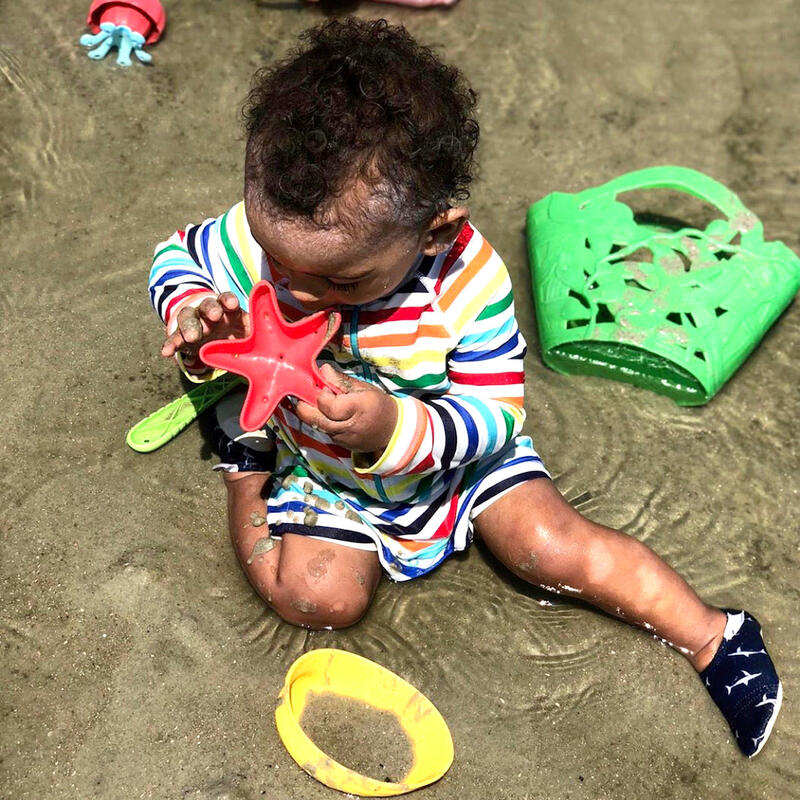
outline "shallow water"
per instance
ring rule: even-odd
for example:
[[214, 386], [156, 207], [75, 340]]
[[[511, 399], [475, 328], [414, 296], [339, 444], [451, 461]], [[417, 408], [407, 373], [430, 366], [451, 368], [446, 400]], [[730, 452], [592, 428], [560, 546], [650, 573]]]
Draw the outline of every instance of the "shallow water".
[[357, 13], [400, 21], [463, 67], [481, 94], [481, 179], [474, 189], [473, 220], [507, 260], [515, 284], [519, 319], [531, 347], [527, 365], [529, 431], [564, 493], [586, 514], [644, 540], [683, 573], [709, 603], [746, 606], [761, 620], [788, 696], [771, 741], [755, 762], [740, 758], [719, 714], [682, 658], [646, 635], [566, 598], [525, 587], [505, 573], [480, 546], [428, 577], [401, 587], [384, 582], [365, 621], [347, 632], [312, 633], [284, 625], [264, 609], [239, 571], [226, 538], [222, 489], [197, 426], [152, 456], [137, 455], [123, 445], [126, 428], [181, 392], [175, 371], [157, 356], [161, 338], [144, 291], [152, 246], [179, 225], [224, 211], [240, 194], [241, 143], [236, 112], [254, 67], [286, 51], [298, 31], [321, 18], [321, 10], [246, 0], [169, 2], [169, 29], [149, 69], [90, 62], [77, 46], [87, 2], [5, 4], [0, 37], [0, 193], [5, 279], [0, 293], [2, 437], [0, 603], [3, 678], [0, 795], [17, 797], [324, 798], [334, 795], [293, 765], [272, 724], [277, 695], [290, 662], [307, 649], [333, 645], [370, 657], [410, 680], [439, 707], [453, 732], [457, 758], [447, 777], [419, 795], [434, 798], [715, 798], [798, 797], [800, 722], [796, 704], [799, 589], [797, 446], [800, 310], [795, 302], [733, 379], [707, 408], [681, 409], [663, 397], [599, 379], [562, 377], [546, 369], [539, 359], [523, 234], [526, 206], [552, 190], [575, 191], [636, 167], [671, 162], [699, 168], [728, 184], [764, 222], [767, 233], [800, 251], [800, 18], [792, 1], [691, 3], [464, 0], [450, 12], [418, 12], [362, 3]]

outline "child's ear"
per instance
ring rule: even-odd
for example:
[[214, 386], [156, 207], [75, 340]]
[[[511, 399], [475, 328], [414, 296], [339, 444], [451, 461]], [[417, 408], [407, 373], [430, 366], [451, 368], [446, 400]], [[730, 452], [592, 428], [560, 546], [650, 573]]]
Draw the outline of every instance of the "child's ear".
[[465, 207], [456, 207], [448, 209], [435, 217], [430, 223], [427, 231], [425, 232], [420, 250], [424, 255], [437, 255], [446, 251], [453, 243], [468, 220], [469, 210]]

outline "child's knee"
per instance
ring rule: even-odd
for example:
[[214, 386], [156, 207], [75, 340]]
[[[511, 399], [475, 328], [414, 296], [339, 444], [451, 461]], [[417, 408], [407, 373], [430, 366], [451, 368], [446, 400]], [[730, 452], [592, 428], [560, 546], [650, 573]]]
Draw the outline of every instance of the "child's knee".
[[552, 514], [542, 518], [531, 518], [528, 524], [514, 536], [510, 547], [511, 565], [512, 569], [523, 577], [549, 576], [563, 566], [567, 560], [573, 560], [581, 551], [579, 540], [580, 515], [570, 509], [564, 513]]
[[313, 629], [335, 629], [348, 627], [357, 623], [363, 616], [368, 608], [371, 596], [365, 591], [337, 592], [321, 591], [302, 584], [286, 584], [277, 586], [272, 593], [270, 605], [282, 619], [292, 624]]
[[604, 586], [618, 568], [617, 558], [613, 549], [603, 537], [597, 537], [590, 540], [586, 548], [585, 559], [585, 567], [588, 583], [594, 586]]

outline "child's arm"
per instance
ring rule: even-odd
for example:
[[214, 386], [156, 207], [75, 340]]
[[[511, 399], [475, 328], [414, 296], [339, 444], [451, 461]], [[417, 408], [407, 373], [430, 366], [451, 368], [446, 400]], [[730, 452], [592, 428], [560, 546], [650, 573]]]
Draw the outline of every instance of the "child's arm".
[[158, 244], [155, 249], [148, 285], [150, 299], [156, 313], [167, 328], [173, 327], [180, 309], [188, 305], [198, 305], [206, 296], [218, 294], [209, 270], [197, 259], [192, 257], [186, 242], [186, 234], [189, 233], [193, 242], [197, 237], [191, 234], [195, 231], [202, 230], [214, 224], [216, 220], [207, 220], [199, 226], [187, 226], [186, 230], [177, 231], [165, 241]]
[[465, 250], [466, 258], [451, 266], [441, 283], [438, 305], [458, 347], [449, 353], [447, 364], [448, 392], [426, 396], [392, 395], [349, 377], [340, 394], [321, 394], [317, 408], [298, 403], [297, 414], [305, 422], [326, 432], [337, 443], [359, 453], [357, 471], [381, 476], [428, 473], [457, 467], [498, 452], [520, 431], [525, 417], [523, 402], [524, 380], [523, 363], [526, 347], [515, 320], [511, 283], [503, 262], [475, 231], [472, 240]]
[[[504, 264], [493, 251], [482, 271], [453, 289], [461, 294], [445, 312], [458, 334], [459, 345], [449, 355], [447, 364], [448, 390], [446, 394], [418, 398], [410, 396], [392, 396], [399, 412], [392, 436], [381, 457], [372, 465], [361, 471], [379, 475], [422, 474], [457, 467], [488, 456], [500, 450], [521, 430], [525, 417], [523, 401], [524, 387], [523, 359], [526, 352], [526, 345], [515, 320], [511, 283]], [[445, 291], [443, 298], [445, 305], [450, 299]], [[469, 291], [463, 290], [468, 281]], [[463, 273], [467, 278], [468, 266]]]
[[184, 371], [192, 380], [203, 380], [215, 377], [222, 371], [211, 371], [195, 357], [200, 344], [210, 339], [230, 335], [241, 336], [247, 333], [246, 298], [252, 280], [244, 264], [252, 262], [257, 255], [243, 219], [243, 207], [241, 202], [219, 218], [211, 219], [177, 232], [156, 247], [149, 279], [149, 293], [152, 305], [165, 326], [167, 336], [161, 354], [167, 357], [175, 355]]

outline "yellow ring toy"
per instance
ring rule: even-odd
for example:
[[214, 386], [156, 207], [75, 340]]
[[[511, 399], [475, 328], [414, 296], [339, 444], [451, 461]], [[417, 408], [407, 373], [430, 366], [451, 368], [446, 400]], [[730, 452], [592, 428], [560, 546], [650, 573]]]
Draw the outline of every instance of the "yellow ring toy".
[[[297, 763], [314, 778], [333, 789], [361, 796], [389, 796], [403, 794], [425, 786], [441, 778], [452, 764], [454, 753], [452, 737], [445, 721], [433, 704], [413, 686], [382, 666], [353, 653], [334, 649], [317, 649], [304, 654], [293, 663], [286, 676], [275, 715], [278, 732], [285, 747]], [[394, 783], [380, 781], [358, 773], [333, 760], [317, 747], [302, 729], [300, 720], [311, 692], [327, 693], [363, 702], [378, 710], [394, 713], [410, 741], [413, 755], [412, 766], [402, 782]]]

